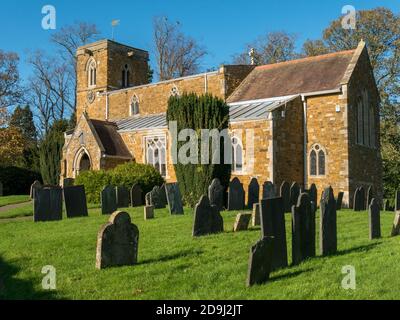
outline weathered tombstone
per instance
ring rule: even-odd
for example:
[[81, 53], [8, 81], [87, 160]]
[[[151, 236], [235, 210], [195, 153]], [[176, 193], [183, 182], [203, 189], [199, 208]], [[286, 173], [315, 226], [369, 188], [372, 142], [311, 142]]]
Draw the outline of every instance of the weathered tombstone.
[[284, 213], [291, 212], [290, 195], [290, 186], [288, 182], [284, 181], [283, 181], [280, 188], [280, 196], [283, 200], [284, 204]]
[[134, 207], [142, 206], [143, 204], [143, 192], [139, 184], [134, 184], [136, 185], [133, 185], [130, 191], [131, 199], [131, 206]]
[[117, 207], [120, 208], [125, 208], [129, 207], [129, 192], [127, 188], [123, 186], [117, 186], [115, 189], [117, 203]]
[[38, 181], [36, 179], [36, 182], [35, 180], [31, 186], [30, 193], [30, 198], [33, 199], [34, 199], [37, 188], [38, 189], [42, 188], [42, 184]]
[[369, 234], [370, 240], [378, 238], [382, 237], [381, 236], [380, 215], [380, 208], [377, 201], [373, 198], [369, 206]]
[[64, 189], [65, 187], [69, 187], [74, 186], [74, 179], [72, 178], [66, 178], [64, 179], [63, 180], [63, 185]]
[[167, 198], [166, 188], [166, 184], [164, 183], [163, 183], [160, 188], [160, 199], [161, 203], [163, 206], [164, 209], [168, 203]]
[[247, 213], [241, 213], [237, 215], [233, 230], [235, 232], [248, 230], [249, 225], [252, 215]]
[[260, 224], [260, 205], [259, 203], [255, 203], [254, 205], [253, 203], [252, 220], [252, 226], [259, 226]]
[[262, 284], [268, 281], [270, 273], [272, 269], [272, 265], [274, 249], [274, 237], [265, 237], [258, 241], [255, 245], [251, 247], [250, 252], [248, 267], [247, 286], [249, 287], [256, 284]]
[[361, 211], [366, 210], [366, 200], [365, 189], [362, 187], [360, 187], [356, 189], [354, 196], [354, 205], [353, 207], [354, 211]]
[[259, 197], [260, 187], [257, 179], [256, 178], [252, 178], [249, 184], [248, 189], [248, 208], [253, 208], [253, 204], [259, 202]]
[[0, 196], [3, 196], [3, 184], [0, 180]]
[[243, 185], [237, 177], [236, 177], [229, 183], [228, 196], [228, 209], [229, 211], [236, 210], [243, 210], [245, 205], [245, 191], [244, 193]]
[[163, 197], [162, 190], [166, 190], [164, 189], [159, 188], [161, 187], [155, 186], [151, 192], [147, 195], [146, 196], [146, 205], [152, 205], [156, 208], [154, 209], [161, 209], [166, 207], [166, 203], [164, 201]]
[[35, 196], [33, 200], [34, 214], [34, 222], [55, 221], [62, 220], [62, 189], [58, 187], [56, 188], [48, 188], [36, 189], [34, 193]]
[[66, 213], [68, 218], [81, 217], [88, 216], [87, 202], [86, 199], [85, 189], [83, 185], [79, 185], [81, 186], [76, 186], [64, 187], [63, 190]]
[[179, 215], [184, 214], [181, 195], [178, 183], [169, 183], [171, 184], [166, 184], [165, 187], [168, 202], [170, 213], [170, 214], [175, 215]]
[[369, 209], [369, 207], [373, 198], [374, 198], [373, 186], [369, 186], [367, 190], [366, 199], [366, 208]]
[[297, 205], [292, 207], [292, 263], [297, 264], [306, 259], [315, 256], [316, 251], [315, 248], [315, 212], [313, 206], [314, 202], [310, 202], [310, 196], [306, 193], [302, 193], [299, 197]]
[[334, 198], [333, 189], [330, 187], [325, 189], [322, 195], [320, 206], [321, 213], [320, 224], [320, 245], [321, 253], [323, 256], [335, 253], [337, 250], [337, 224], [336, 207], [336, 203]]
[[144, 206], [144, 220], [147, 220], [154, 219], [154, 206], [146, 206], [148, 205]]
[[267, 237], [274, 237], [274, 247], [273, 262], [272, 264], [273, 270], [280, 268], [287, 267], [288, 265], [287, 250], [286, 235], [285, 220], [283, 200], [280, 196], [280, 198], [262, 199], [260, 202], [260, 208], [261, 226], [262, 238]]
[[315, 183], [311, 184], [310, 189], [309, 188], [308, 193], [310, 198], [310, 202], [311, 201], [315, 203], [317, 203], [318, 196], [317, 195], [317, 189], [315, 184], [313, 184]]
[[398, 236], [400, 233], [400, 211], [395, 211], [395, 215], [392, 229], [391, 236]]
[[400, 210], [400, 190], [396, 190], [395, 197], [395, 206], [394, 210], [396, 211]]
[[101, 195], [101, 202], [102, 214], [105, 215], [111, 214], [116, 211], [117, 211], [117, 204], [115, 188], [109, 185], [102, 190]]
[[265, 181], [263, 185], [262, 196], [263, 199], [275, 198], [276, 196], [275, 188], [274, 184], [270, 181]]
[[340, 192], [339, 191], [338, 196], [336, 200], [336, 209], [337, 211], [342, 209], [342, 204], [343, 200], [344, 192]]
[[203, 196], [200, 200], [196, 205], [194, 211], [194, 218], [193, 231], [192, 233], [193, 237], [196, 237], [210, 234], [223, 232], [223, 219], [215, 205], [211, 205], [207, 196]]
[[112, 214], [109, 220], [109, 222], [102, 226], [98, 234], [97, 242], [96, 263], [96, 268], [101, 269], [109, 267], [118, 266], [133, 265], [137, 263], [139, 235], [139, 231], [136, 225], [131, 223], [131, 219], [128, 213], [119, 211]]
[[390, 205], [390, 201], [389, 199], [385, 199], [384, 202], [384, 206], [383, 210], [386, 211], [394, 211], [394, 207]]
[[210, 202], [211, 205], [213, 205], [217, 206], [218, 210], [222, 212], [224, 205], [224, 188], [221, 184], [219, 179], [218, 178], [214, 178], [211, 183], [208, 189], [208, 195]]
[[151, 196], [151, 192], [150, 192], [146, 194], [145, 197], [145, 205], [150, 206], [152, 205]]
[[300, 195], [301, 190], [299, 185], [297, 182], [293, 182], [290, 188], [290, 213], [291, 209], [292, 206], [297, 204], [298, 199]]

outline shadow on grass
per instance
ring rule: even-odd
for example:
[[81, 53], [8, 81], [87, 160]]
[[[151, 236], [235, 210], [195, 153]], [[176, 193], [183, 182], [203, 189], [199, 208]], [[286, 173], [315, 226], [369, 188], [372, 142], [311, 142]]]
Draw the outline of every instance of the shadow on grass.
[[376, 242], [366, 245], [359, 246], [343, 250], [339, 250], [335, 253], [330, 254], [323, 256], [319, 256], [313, 257], [313, 259], [317, 258], [318, 259], [329, 257], [332, 257], [345, 255], [351, 253], [361, 251], [369, 251], [373, 249], [382, 243], [382, 241], [378, 241], [380, 242]]
[[151, 263], [160, 262], [165, 262], [178, 259], [185, 257], [198, 256], [204, 253], [203, 252], [202, 250], [183, 250], [185, 251], [181, 251], [174, 254], [161, 256], [161, 257], [144, 260], [138, 263], [138, 265], [151, 264]]
[[[274, 276], [270, 278], [269, 282], [273, 282], [281, 280], [289, 279], [297, 276], [303, 273], [308, 272], [314, 271], [314, 269], [312, 268], [307, 268], [309, 269], [302, 270], [297, 271], [287, 272], [281, 275]], [[282, 268], [281, 270], [283, 270]]]
[[[35, 286], [33, 280], [24, 280], [16, 279], [15, 276], [17, 274], [21, 271], [21, 268], [15, 265], [11, 264], [7, 262], [0, 256], [0, 300], [46, 300], [55, 299], [55, 291], [39, 291], [35, 290]], [[38, 279], [34, 281], [41, 281], [41, 279]]]

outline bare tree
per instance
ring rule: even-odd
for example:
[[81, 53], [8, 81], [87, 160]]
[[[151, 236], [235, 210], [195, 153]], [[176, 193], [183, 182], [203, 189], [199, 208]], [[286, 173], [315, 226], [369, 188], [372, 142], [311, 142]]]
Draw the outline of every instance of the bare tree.
[[183, 34], [179, 22], [173, 23], [169, 22], [167, 18], [163, 17], [156, 17], [153, 22], [154, 32], [155, 51], [157, 63], [157, 73], [160, 81], [194, 74], [199, 72], [201, 60], [207, 53], [206, 49], [202, 46], [198, 44], [196, 40]]

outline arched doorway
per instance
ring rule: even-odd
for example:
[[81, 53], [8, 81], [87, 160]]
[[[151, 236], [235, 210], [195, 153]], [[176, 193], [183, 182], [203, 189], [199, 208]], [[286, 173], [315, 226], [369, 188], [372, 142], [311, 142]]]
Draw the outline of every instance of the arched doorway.
[[91, 169], [91, 165], [89, 156], [85, 153], [84, 153], [81, 158], [78, 170], [79, 172], [80, 173], [84, 171], [87, 171]]
[[75, 157], [74, 166], [74, 176], [76, 177], [81, 173], [92, 169], [92, 164], [91, 159], [89, 154], [85, 148], [81, 148], [77, 153]]

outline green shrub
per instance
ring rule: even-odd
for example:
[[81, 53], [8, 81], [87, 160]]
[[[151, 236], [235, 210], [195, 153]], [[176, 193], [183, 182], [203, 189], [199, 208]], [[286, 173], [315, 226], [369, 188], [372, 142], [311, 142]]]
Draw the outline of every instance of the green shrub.
[[111, 184], [111, 176], [110, 171], [99, 170], [101, 171], [85, 171], [79, 174], [79, 175], [75, 180], [74, 185], [84, 185], [87, 199], [88, 203], [100, 203], [100, 194], [102, 190], [106, 185]]
[[0, 167], [0, 180], [3, 184], [3, 189], [4, 195], [26, 195], [30, 193], [30, 187], [32, 183], [36, 180], [41, 181], [41, 177], [39, 173], [27, 169], [16, 167]]

